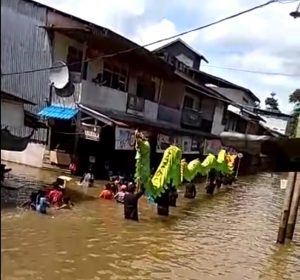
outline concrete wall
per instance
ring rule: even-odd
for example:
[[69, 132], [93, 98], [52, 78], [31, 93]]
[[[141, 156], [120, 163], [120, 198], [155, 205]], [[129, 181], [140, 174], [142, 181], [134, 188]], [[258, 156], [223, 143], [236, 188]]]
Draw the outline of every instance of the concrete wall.
[[158, 104], [150, 101], [149, 100], [145, 100], [144, 115], [145, 118], [151, 120], [155, 121], [157, 120], [158, 112]]
[[225, 108], [224, 103], [220, 102], [218, 102], [215, 107], [215, 111], [214, 113], [212, 129], [211, 133], [216, 135], [220, 135], [220, 133], [224, 131], [225, 127], [222, 123], [224, 110]]
[[33, 143], [29, 143], [26, 149], [22, 152], [17, 152], [7, 151], [1, 150], [1, 160], [8, 161], [31, 166], [40, 168], [42, 167], [44, 151], [45, 149], [45, 145]]
[[1, 100], [1, 125], [4, 125], [18, 127], [23, 127], [24, 125], [24, 105], [20, 103], [14, 102], [13, 101]]

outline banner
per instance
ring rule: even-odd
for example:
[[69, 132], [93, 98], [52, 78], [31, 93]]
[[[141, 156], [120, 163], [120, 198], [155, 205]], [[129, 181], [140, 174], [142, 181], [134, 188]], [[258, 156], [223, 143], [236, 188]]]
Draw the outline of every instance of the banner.
[[130, 129], [117, 127], [115, 129], [115, 149], [118, 150], [134, 150], [134, 135], [135, 131], [134, 129]]
[[202, 140], [201, 140], [187, 136], [175, 136], [175, 137], [162, 134], [158, 134], [157, 139], [156, 153], [163, 153], [166, 148], [169, 147], [170, 144], [174, 144], [178, 146], [178, 147], [182, 149], [182, 154], [199, 154]]

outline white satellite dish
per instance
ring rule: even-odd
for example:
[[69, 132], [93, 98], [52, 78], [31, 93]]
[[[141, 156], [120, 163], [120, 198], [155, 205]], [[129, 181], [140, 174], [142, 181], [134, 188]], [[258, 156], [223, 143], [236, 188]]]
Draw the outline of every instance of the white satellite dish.
[[52, 85], [57, 89], [61, 89], [65, 87], [68, 84], [69, 80], [69, 71], [67, 66], [64, 62], [60, 61], [57, 61], [56, 63], [55, 61], [50, 70], [49, 78]]
[[74, 84], [70, 81], [66, 84], [66, 86], [61, 89], [55, 88], [55, 92], [59, 97], [63, 97], [64, 98], [72, 96], [74, 94], [75, 88]]

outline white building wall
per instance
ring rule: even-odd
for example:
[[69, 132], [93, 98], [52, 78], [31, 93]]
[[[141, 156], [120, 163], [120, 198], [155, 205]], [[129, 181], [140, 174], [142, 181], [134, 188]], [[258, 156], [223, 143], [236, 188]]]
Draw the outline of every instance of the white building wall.
[[278, 132], [282, 134], [285, 134], [287, 129], [288, 121], [283, 119], [266, 116], [260, 116], [265, 120], [265, 124], [264, 122], [263, 125], [269, 128], [274, 131]]
[[1, 150], [1, 160], [6, 161], [27, 165], [39, 168], [41, 168], [43, 164], [43, 158], [45, 147], [45, 145], [34, 143], [29, 143], [27, 147], [24, 151], [20, 152], [16, 152], [10, 151]]
[[224, 103], [220, 102], [218, 102], [215, 107], [215, 110], [213, 119], [213, 123], [211, 133], [217, 135], [224, 131], [225, 127], [226, 126], [222, 125], [223, 116], [224, 108], [225, 108]]

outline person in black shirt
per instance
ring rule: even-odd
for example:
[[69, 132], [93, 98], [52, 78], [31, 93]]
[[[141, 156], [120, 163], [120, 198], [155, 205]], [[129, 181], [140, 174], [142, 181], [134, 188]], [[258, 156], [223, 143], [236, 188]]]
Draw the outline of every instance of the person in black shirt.
[[206, 187], [206, 193], [212, 195], [213, 195], [216, 185], [216, 170], [212, 169], [209, 173], [208, 178], [209, 176], [209, 182]]
[[191, 183], [190, 183], [186, 184], [186, 185], [184, 197], [190, 199], [194, 199], [196, 196], [196, 189], [195, 184]]
[[129, 219], [133, 220], [138, 221], [138, 201], [140, 197], [144, 194], [145, 190], [142, 184], [141, 189], [139, 192], [135, 193], [136, 186], [133, 184], [129, 186], [128, 185], [128, 190], [125, 194], [124, 199], [124, 215], [125, 219]]
[[161, 194], [161, 196], [156, 198], [155, 202], [157, 203], [157, 214], [163, 216], [168, 216], [169, 214], [169, 209], [170, 201], [169, 194], [169, 190], [165, 190], [165, 192]]
[[172, 186], [170, 187], [169, 196], [169, 205], [172, 207], [176, 207], [176, 203], [178, 196], [177, 190], [176, 187]]
[[223, 181], [223, 177], [221, 173], [222, 172], [218, 172], [217, 177], [216, 175], [215, 185], [216, 183], [216, 188], [219, 190], [221, 188]]

